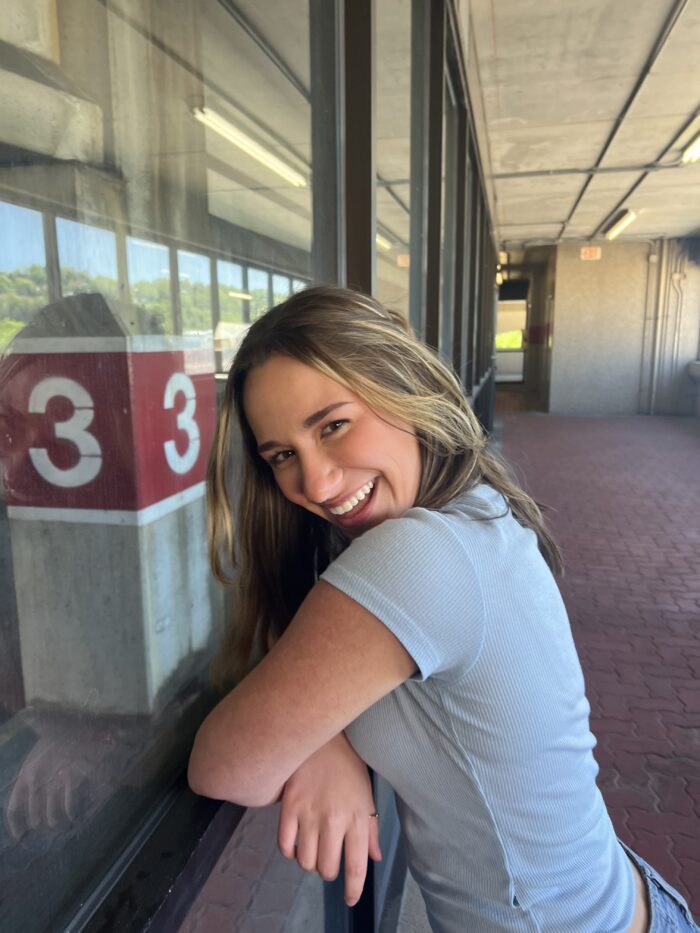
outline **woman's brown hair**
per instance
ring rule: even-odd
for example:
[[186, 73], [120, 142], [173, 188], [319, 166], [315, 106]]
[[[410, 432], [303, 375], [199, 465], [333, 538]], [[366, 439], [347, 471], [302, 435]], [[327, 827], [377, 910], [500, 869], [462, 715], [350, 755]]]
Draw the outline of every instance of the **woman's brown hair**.
[[[545, 526], [539, 507], [519, 486], [503, 463], [486, 448], [486, 437], [456, 378], [429, 348], [414, 336], [404, 318], [363, 294], [336, 287], [310, 287], [271, 309], [250, 327], [236, 355], [229, 374], [208, 467], [207, 488], [210, 557], [214, 574], [222, 582], [236, 588], [235, 615], [212, 673], [220, 687], [235, 682], [284, 630], [308, 592], [331, 560], [342, 550], [345, 542], [336, 527], [285, 499], [278, 489], [270, 467], [260, 456], [242, 404], [246, 375], [274, 354], [283, 354], [317, 369], [352, 391], [374, 411], [411, 424], [418, 438], [421, 458], [421, 479], [415, 505], [436, 510], [483, 481], [502, 493], [517, 521], [536, 532], [541, 552], [554, 572], [561, 571], [560, 553]], [[243, 473], [235, 530], [228, 490], [235, 414], [243, 439]]]

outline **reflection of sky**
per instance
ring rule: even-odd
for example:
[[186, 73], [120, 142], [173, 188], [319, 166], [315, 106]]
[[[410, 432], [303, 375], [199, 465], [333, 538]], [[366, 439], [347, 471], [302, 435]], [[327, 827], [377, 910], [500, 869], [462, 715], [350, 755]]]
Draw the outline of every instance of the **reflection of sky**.
[[57, 217], [56, 225], [59, 259], [62, 268], [70, 268], [85, 272], [92, 276], [104, 276], [117, 280], [116, 236], [110, 231]]
[[128, 277], [131, 284], [142, 281], [152, 281], [160, 279], [169, 279], [170, 275], [169, 262], [169, 256], [167, 247], [127, 235], [126, 242]]
[[219, 285], [225, 286], [237, 289], [242, 289], [243, 283], [242, 266], [223, 260], [217, 260], [217, 272]]
[[41, 213], [4, 202], [0, 202], [0, 272], [11, 272], [17, 269], [24, 269], [35, 264], [45, 266], [45, 256]]
[[282, 300], [288, 296], [290, 292], [290, 281], [288, 277], [276, 274], [273, 277], [273, 290], [274, 300], [277, 302]]
[[253, 268], [249, 268], [248, 273], [248, 291], [262, 289], [267, 295], [268, 281], [268, 273], [263, 270]]
[[210, 263], [207, 257], [182, 250], [178, 250], [178, 272], [180, 280], [206, 285], [210, 284]]

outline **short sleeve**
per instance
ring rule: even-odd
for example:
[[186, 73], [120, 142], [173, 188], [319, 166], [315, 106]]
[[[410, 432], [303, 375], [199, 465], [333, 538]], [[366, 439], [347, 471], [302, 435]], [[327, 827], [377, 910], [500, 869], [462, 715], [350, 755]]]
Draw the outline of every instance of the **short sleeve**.
[[358, 538], [326, 569], [321, 578], [352, 598], [384, 623], [411, 655], [419, 670], [418, 680], [436, 676], [452, 682], [467, 672], [478, 656], [483, 638], [484, 612], [481, 591], [465, 542], [452, 526], [453, 519], [443, 513], [415, 507], [400, 518], [387, 520]]

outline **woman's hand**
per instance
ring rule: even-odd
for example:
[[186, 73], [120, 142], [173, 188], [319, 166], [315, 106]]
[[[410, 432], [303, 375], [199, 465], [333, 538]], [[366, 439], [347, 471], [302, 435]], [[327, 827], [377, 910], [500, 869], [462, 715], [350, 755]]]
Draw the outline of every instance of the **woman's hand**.
[[317, 871], [324, 880], [334, 880], [338, 875], [343, 847], [345, 852], [345, 901], [351, 907], [360, 899], [367, 871], [368, 856], [377, 861], [381, 859], [378, 835], [378, 818], [369, 816], [375, 812], [371, 785], [366, 765], [353, 749], [344, 734], [340, 734], [322, 747], [302, 764], [286, 783], [282, 795], [278, 839], [280, 851], [286, 858], [295, 858], [305, 871]]

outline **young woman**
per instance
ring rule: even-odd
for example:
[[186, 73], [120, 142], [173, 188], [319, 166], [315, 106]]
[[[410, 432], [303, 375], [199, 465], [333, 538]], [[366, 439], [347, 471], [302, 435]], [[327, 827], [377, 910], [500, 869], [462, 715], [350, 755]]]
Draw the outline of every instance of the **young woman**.
[[[224, 564], [237, 565], [237, 615], [218, 665], [221, 682], [238, 683], [205, 720], [195, 740], [189, 771], [191, 787], [199, 793], [255, 807], [282, 799], [279, 842], [283, 853], [326, 878], [335, 877], [344, 848], [347, 903], [358, 900], [369, 856], [379, 858], [374, 806], [365, 761], [394, 786], [410, 869], [422, 891], [432, 927], [441, 933], [520, 931], [616, 933], [696, 928], [681, 897], [617, 839], [598, 789], [583, 681], [564, 607], [551, 572], [560, 569], [559, 555], [537, 507], [486, 449], [484, 436], [456, 380], [436, 356], [409, 333], [404, 320], [367, 297], [339, 288], [310, 288], [271, 310], [250, 328], [231, 369], [210, 464], [208, 487], [212, 561], [218, 578], [228, 580]], [[234, 412], [244, 440], [244, 473], [235, 532], [227, 492]]]

